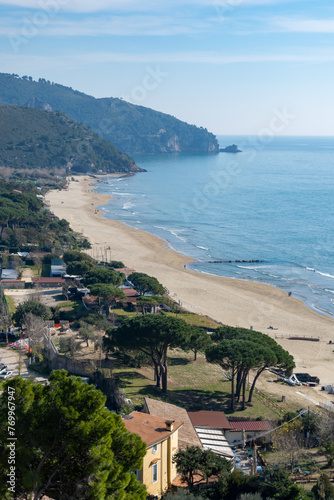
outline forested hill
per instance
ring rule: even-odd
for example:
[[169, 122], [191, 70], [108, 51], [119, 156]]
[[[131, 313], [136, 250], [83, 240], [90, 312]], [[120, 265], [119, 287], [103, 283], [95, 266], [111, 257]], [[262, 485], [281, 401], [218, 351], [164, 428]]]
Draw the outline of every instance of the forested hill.
[[73, 232], [70, 228], [68, 223], [65, 219], [60, 220], [52, 215], [49, 210], [46, 210], [43, 203], [37, 195], [41, 195], [41, 191], [31, 183], [7, 182], [0, 177], [0, 245], [2, 248], [6, 247], [14, 251], [45, 251], [50, 252], [53, 248], [60, 251], [63, 247], [86, 248], [90, 248], [90, 243], [81, 235]]
[[29, 176], [33, 178], [38, 171], [43, 170], [46, 174], [50, 173], [62, 175], [66, 173], [96, 172], [134, 172], [140, 170], [129, 156], [122, 153], [110, 143], [100, 138], [98, 134], [69, 118], [65, 114], [24, 107], [0, 105], [0, 167], [13, 169], [17, 172], [21, 170], [21, 177]]
[[194, 126], [181, 121], [172, 116], [143, 107], [134, 105], [117, 98], [106, 98], [98, 99], [74, 90], [70, 88], [41, 79], [37, 82], [33, 81], [31, 77], [25, 76], [19, 79], [18, 75], [13, 75], [0, 73], [0, 103], [4, 104], [37, 107], [43, 109], [65, 112], [68, 116], [77, 121], [89, 126], [106, 140], [110, 141], [121, 150], [129, 154], [140, 153], [180, 152], [195, 153], [218, 153], [219, 147], [216, 137], [205, 129]]

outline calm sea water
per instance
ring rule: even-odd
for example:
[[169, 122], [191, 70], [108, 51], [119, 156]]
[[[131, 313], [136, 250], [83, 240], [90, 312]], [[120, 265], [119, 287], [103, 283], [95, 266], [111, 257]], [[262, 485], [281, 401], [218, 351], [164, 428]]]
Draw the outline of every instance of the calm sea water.
[[128, 178], [108, 179], [98, 186], [98, 191], [112, 195], [113, 199], [103, 210], [105, 217], [122, 221], [131, 226], [139, 228], [161, 237], [173, 248], [196, 259], [189, 267], [201, 272], [270, 284], [292, 294], [320, 313], [334, 316], [334, 137], [277, 137], [264, 143], [255, 137], [219, 137], [221, 147], [235, 143], [244, 151], [238, 154], [200, 155], [141, 155], [135, 157], [136, 163], [148, 171]]

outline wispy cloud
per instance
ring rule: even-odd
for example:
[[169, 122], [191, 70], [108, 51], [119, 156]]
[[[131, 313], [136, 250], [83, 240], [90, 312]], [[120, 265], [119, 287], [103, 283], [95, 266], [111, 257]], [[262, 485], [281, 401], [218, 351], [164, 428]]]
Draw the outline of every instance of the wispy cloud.
[[45, 8], [49, 5], [52, 5], [59, 10], [61, 9], [71, 12], [84, 13], [104, 11], [110, 12], [115, 10], [123, 12], [130, 11], [134, 11], [139, 12], [151, 10], [153, 11], [170, 9], [174, 7], [186, 6], [190, 7], [199, 6], [203, 6], [208, 7], [213, 6], [231, 8], [236, 8], [244, 6], [261, 6], [283, 4], [302, 1], [300, 0], [169, 0], [166, 4], [152, 0], [141, 0], [139, 3], [138, 0], [0, 0], [0, 5], [6, 5], [12, 7], [22, 7], [41, 10]]
[[300, 19], [282, 18], [278, 18], [273, 21], [274, 25], [281, 30], [289, 32], [302, 33], [334, 33], [334, 19]]
[[[202, 21], [198, 19], [193, 19], [188, 17], [174, 18], [170, 16], [138, 15], [119, 16], [104, 16], [103, 18], [96, 16], [85, 16], [84, 18], [73, 20], [61, 17], [50, 18], [46, 24], [42, 22], [39, 26], [37, 22], [33, 23], [35, 27], [41, 28], [40, 34], [44, 36], [63, 36], [67, 37], [86, 36], [103, 36], [107, 35], [114, 36], [159, 36], [190, 35], [207, 31], [210, 27], [210, 22]], [[23, 17], [21, 23], [10, 17], [2, 17], [0, 27], [0, 35], [21, 35], [22, 27], [27, 22]]]
[[19, 54], [15, 56], [4, 53], [0, 55], [2, 63], [6, 71], [10, 71], [10, 68], [30, 66], [31, 70], [43, 68], [60, 68], [64, 69], [68, 68], [72, 69], [86, 67], [90, 65], [115, 63], [161, 64], [178, 63], [218, 65], [260, 63], [313, 63], [334, 62], [334, 53], [329, 50], [318, 50], [313, 52], [309, 50], [296, 50], [295, 53], [271, 53], [265, 54], [261, 53], [247, 54], [225, 55], [212, 52], [181, 52], [159, 53], [138, 53], [106, 52], [108, 51], [74, 53], [63, 56], [52, 55], [44, 56], [31, 56], [27, 58], [23, 55]]
[[87, 54], [80, 56], [77, 60], [83, 58], [83, 62], [87, 62], [87, 57], [91, 58], [92, 62], [98, 62], [102, 63], [111, 62], [163, 63], [184, 63], [207, 64], [220, 65], [225, 64], [248, 63], [285, 62], [315, 62], [334, 61], [334, 53], [330, 51], [317, 51], [313, 54], [308, 51], [298, 51], [290, 53], [248, 54], [240, 54], [233, 55], [219, 54], [215, 52], [206, 52], [183, 52], [161, 53], [143, 53], [135, 54], [111, 52], [99, 52], [92, 54]]

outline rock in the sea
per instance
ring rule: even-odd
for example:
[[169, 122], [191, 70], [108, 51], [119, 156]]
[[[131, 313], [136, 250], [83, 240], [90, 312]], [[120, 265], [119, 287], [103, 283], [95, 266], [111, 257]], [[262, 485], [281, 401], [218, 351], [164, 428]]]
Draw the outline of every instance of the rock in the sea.
[[222, 149], [219, 149], [219, 152], [234, 153], [242, 152], [242, 151], [238, 149], [237, 145], [233, 144], [233, 145], [228, 146]]

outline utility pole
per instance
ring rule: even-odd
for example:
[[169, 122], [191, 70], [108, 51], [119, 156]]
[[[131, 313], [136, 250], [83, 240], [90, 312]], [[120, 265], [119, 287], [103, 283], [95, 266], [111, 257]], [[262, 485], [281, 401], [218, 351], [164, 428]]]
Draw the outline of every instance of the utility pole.
[[306, 435], [307, 439], [307, 448], [309, 448], [310, 432], [310, 409], [308, 405], [308, 415], [307, 419], [308, 417], [307, 433]]
[[257, 451], [257, 447], [254, 440], [253, 445], [253, 456], [252, 469], [252, 473], [254, 476], [257, 472], [257, 459], [256, 455]]

